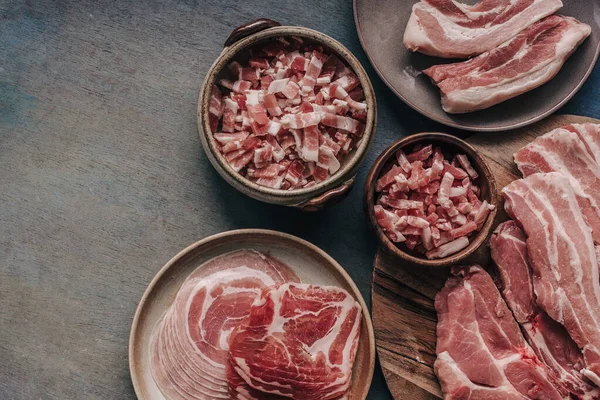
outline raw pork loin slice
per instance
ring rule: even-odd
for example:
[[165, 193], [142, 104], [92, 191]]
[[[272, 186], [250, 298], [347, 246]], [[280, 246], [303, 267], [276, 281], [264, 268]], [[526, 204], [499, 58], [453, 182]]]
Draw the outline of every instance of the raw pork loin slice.
[[[320, 400], [337, 399], [345, 395], [350, 387], [352, 370], [360, 335], [361, 315], [360, 305], [345, 291], [336, 287], [289, 283], [265, 289], [253, 305], [248, 319], [233, 332], [230, 341], [230, 361], [235, 372], [248, 384], [240, 389], [238, 380], [236, 391], [243, 394], [248, 392], [248, 387], [267, 393], [300, 400]], [[272, 397], [259, 397], [268, 399]]]
[[467, 58], [490, 50], [513, 37], [519, 32], [535, 22], [553, 13], [562, 7], [562, 2], [558, 0], [483, 0], [476, 4], [471, 6], [452, 0], [423, 0], [413, 5], [413, 10], [404, 34], [404, 43], [407, 48], [413, 51], [418, 51], [429, 55], [448, 58]]
[[285, 265], [273, 258], [252, 250], [240, 250], [213, 259], [204, 264], [188, 277], [180, 289], [172, 305], [153, 333], [151, 371], [157, 385], [163, 394], [170, 400], [202, 400], [229, 399], [226, 372], [229, 336], [234, 328], [249, 315], [251, 305], [265, 287], [291, 281], [298, 281], [296, 275]]
[[569, 398], [563, 393], [559, 393], [551, 384], [552, 378], [546, 368], [541, 365], [533, 352], [524, 339], [518, 326], [503, 300], [490, 276], [479, 265], [469, 267], [453, 268], [452, 273], [445, 286], [436, 296], [435, 305], [438, 316], [436, 352], [438, 356], [434, 365], [434, 370], [440, 382], [446, 399], [493, 400], [521, 400], [525, 399], [556, 400]]
[[538, 357], [558, 379], [553, 381], [556, 385], [560, 385], [581, 400], [595, 400], [600, 399], [600, 389], [592, 386], [583, 376], [580, 372], [584, 365], [583, 358], [578, 346], [570, 337], [564, 327], [552, 319], [535, 304], [535, 296], [533, 288], [533, 277], [528, 261], [526, 238], [524, 233], [514, 221], [508, 221], [499, 226], [490, 240], [491, 254], [500, 274], [502, 285], [502, 294], [529, 343]]
[[518, 167], [525, 177], [538, 172], [561, 172], [569, 181], [577, 196], [578, 202], [587, 223], [592, 230], [592, 235], [596, 243], [600, 243], [600, 166], [589, 153], [585, 145], [576, 134], [568, 130], [559, 128], [539, 137], [517, 152], [514, 157]]
[[488, 108], [538, 87], [552, 79], [559, 71], [567, 59], [591, 33], [591, 27], [573, 18], [555, 15], [537, 22], [500, 46], [468, 61], [453, 64], [437, 65], [424, 71], [441, 90], [443, 109], [449, 113], [465, 113]]
[[512, 182], [503, 190], [505, 197], [505, 206], [508, 213], [523, 229], [527, 237], [527, 244], [529, 259], [534, 275], [533, 281], [537, 305], [553, 319], [563, 325], [582, 351], [585, 363], [584, 375], [598, 385], [600, 381], [600, 291], [598, 262], [590, 229], [587, 225], [581, 212], [577, 199], [568, 179], [560, 173], [553, 172], [545, 174], [533, 174], [526, 178]]

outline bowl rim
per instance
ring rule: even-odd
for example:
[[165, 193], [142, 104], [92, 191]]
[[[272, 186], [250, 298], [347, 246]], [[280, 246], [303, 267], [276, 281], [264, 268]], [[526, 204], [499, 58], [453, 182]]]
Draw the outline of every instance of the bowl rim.
[[[376, 97], [372, 84], [363, 66], [349, 50], [337, 40], [323, 33], [308, 28], [297, 26], [276, 26], [261, 31], [248, 36], [225, 48], [211, 66], [204, 79], [199, 93], [197, 109], [197, 121], [199, 132], [203, 146], [210, 154], [209, 159], [220, 174], [224, 173], [236, 183], [241, 185], [247, 190], [254, 194], [272, 196], [279, 199], [299, 198], [305, 200], [315, 197], [333, 187], [339, 186], [350, 179], [354, 175], [366, 156], [375, 136], [377, 117]], [[216, 78], [226, 65], [236, 57], [240, 51], [259, 41], [271, 39], [280, 36], [300, 36], [316, 41], [328, 47], [345, 61], [358, 77], [364, 92], [368, 108], [364, 134], [357, 149], [352, 152], [338, 172], [312, 187], [292, 190], [283, 190], [270, 188], [259, 185], [244, 177], [232, 168], [219, 151], [209, 125], [208, 112], [208, 106], [212, 87], [216, 82]]]
[[138, 304], [131, 324], [128, 342], [128, 362], [132, 383], [137, 396], [143, 398], [141, 377], [137, 371], [137, 361], [136, 352], [138, 347], [141, 325], [141, 320], [148, 303], [155, 292], [155, 288], [173, 266], [185, 259], [189, 254], [202, 247], [223, 239], [248, 236], [264, 236], [285, 241], [293, 242], [324, 259], [342, 278], [350, 288], [349, 292], [360, 305], [362, 313], [361, 322], [364, 322], [368, 338], [359, 338], [366, 347], [368, 356], [366, 368], [368, 372], [364, 380], [365, 396], [371, 386], [375, 367], [376, 351], [374, 329], [370, 312], [362, 294], [353, 279], [343, 267], [330, 255], [319, 247], [303, 239], [293, 235], [273, 230], [251, 228], [253, 229], [238, 229], [217, 233], [194, 242], [180, 251], [174, 256], [155, 274], [145, 290]]
[[[440, 132], [423, 132], [404, 137], [394, 142], [378, 156], [367, 176], [364, 189], [364, 203], [365, 211], [380, 243], [390, 253], [404, 260], [417, 265], [432, 267], [446, 267], [457, 263], [472, 255], [486, 240], [490, 233], [494, 223], [498, 209], [498, 192], [495, 178], [487, 163], [474, 147], [467, 142], [455, 136]], [[467, 155], [483, 173], [482, 177], [486, 180], [489, 188], [489, 203], [495, 207], [489, 214], [485, 223], [470, 242], [468, 246], [459, 252], [443, 258], [430, 260], [425, 258], [417, 257], [401, 249], [390, 240], [379, 225], [374, 213], [375, 197], [375, 184], [380, 175], [382, 169], [398, 149], [427, 140], [438, 140], [460, 148], [465, 151]]]

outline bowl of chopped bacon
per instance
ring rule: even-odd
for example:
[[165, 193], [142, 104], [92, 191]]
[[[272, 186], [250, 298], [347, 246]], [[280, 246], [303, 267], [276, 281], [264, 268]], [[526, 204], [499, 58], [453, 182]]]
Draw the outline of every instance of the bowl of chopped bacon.
[[264, 19], [237, 28], [226, 41], [224, 49], [209, 71], [200, 90], [198, 106], [198, 122], [201, 140], [206, 153], [213, 166], [226, 181], [244, 194], [261, 201], [313, 211], [340, 200], [351, 190], [357, 170], [364, 159], [375, 134], [376, 116], [375, 96], [370, 80], [358, 60], [341, 44], [327, 35], [303, 27], [283, 26], [273, 21]]
[[380, 242], [387, 251], [413, 264], [436, 267], [452, 265], [472, 255], [485, 241], [491, 230], [497, 210], [497, 190], [494, 177], [483, 158], [468, 143], [451, 135], [440, 133], [421, 133], [404, 138], [394, 143], [379, 156], [369, 174], [365, 188], [365, 207]]

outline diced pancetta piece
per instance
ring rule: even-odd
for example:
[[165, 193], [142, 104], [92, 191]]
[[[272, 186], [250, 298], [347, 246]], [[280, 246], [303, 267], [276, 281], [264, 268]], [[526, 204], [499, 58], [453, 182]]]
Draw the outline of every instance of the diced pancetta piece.
[[253, 150], [249, 151], [246, 151], [242, 149], [238, 151], [243, 152], [238, 156], [234, 158], [230, 159], [226, 158], [231, 167], [237, 172], [238, 172], [243, 168], [252, 160], [254, 155], [254, 151]]
[[284, 89], [282, 93], [285, 97], [289, 99], [293, 99], [297, 97], [300, 91], [300, 86], [295, 82], [291, 80], [289, 80]]
[[450, 231], [451, 236], [455, 239], [465, 236], [466, 236], [475, 231], [478, 229], [477, 225], [475, 222], [469, 221], [461, 226]]
[[359, 128], [359, 121], [353, 119], [349, 117], [342, 116], [329, 113], [323, 115], [321, 122], [323, 125], [332, 127], [353, 133], [357, 133]]
[[285, 178], [288, 181], [294, 186], [298, 185], [301, 181], [303, 177], [304, 165], [300, 160], [294, 160], [288, 168]]
[[360, 81], [358, 77], [353, 73], [349, 73], [341, 77], [335, 81], [334, 80], [334, 84], [340, 85], [345, 91], [350, 91], [357, 87], [360, 83]]
[[302, 90], [305, 91], [312, 90], [316, 84], [317, 79], [321, 72], [324, 62], [326, 56], [315, 51], [312, 55], [309, 63], [306, 69], [306, 73], [302, 80]]
[[318, 125], [320, 123], [322, 114], [318, 112], [311, 112], [307, 113], [289, 114], [284, 115], [281, 119], [281, 124], [286, 128], [301, 129], [309, 127]]
[[419, 210], [423, 209], [423, 202], [419, 201], [403, 199], [392, 199], [387, 196], [382, 196], [380, 200], [381, 204], [387, 205], [392, 208], [404, 210], [415, 209]]
[[276, 95], [272, 93], [268, 93], [264, 95], [264, 105], [268, 112], [271, 116], [279, 116], [283, 113], [277, 101]]
[[332, 149], [327, 146], [323, 145], [319, 147], [318, 156], [317, 166], [324, 168], [328, 170], [330, 174], [334, 174], [336, 172], [340, 169], [341, 165], [339, 161], [335, 156]]
[[273, 148], [269, 145], [267, 145], [256, 149], [254, 153], [254, 165], [258, 168], [262, 168], [266, 166], [271, 163], [272, 157], [272, 150]]
[[400, 232], [396, 227], [395, 224], [399, 221], [400, 217], [393, 213], [384, 209], [381, 205], [376, 205], [374, 209], [376, 218], [380, 227], [383, 229], [386, 234], [392, 241], [397, 243], [406, 241], [406, 238]]
[[433, 153], [433, 147], [432, 145], [428, 145], [410, 154], [409, 153], [406, 157], [408, 161], [408, 162], [412, 163], [416, 161], [424, 161], [430, 157]]
[[476, 179], [479, 175], [472, 166], [468, 159], [469, 158], [465, 155], [460, 154], [456, 156], [456, 158], [461, 167], [467, 172], [471, 179]]
[[433, 250], [429, 251], [425, 254], [428, 259], [433, 259], [444, 258], [454, 254], [466, 248], [469, 244], [469, 239], [466, 237], [461, 237], [457, 239], [447, 243], [441, 245]]
[[217, 133], [213, 134], [213, 136], [219, 143], [223, 145], [232, 142], [240, 142], [240, 143], [248, 137], [249, 133], [250, 132], [246, 132], [242, 131], [243, 132], [231, 133]]
[[461, 180], [467, 177], [468, 177], [468, 175], [465, 171], [460, 168], [454, 166], [446, 161], [444, 161], [444, 171], [449, 173], [453, 175], [455, 179], [459, 179]]
[[423, 245], [426, 250], [432, 250], [434, 247], [432, 232], [431, 228], [429, 226], [423, 229], [422, 230], [421, 237]]
[[246, 106], [248, 110], [249, 116], [257, 123], [261, 125], [265, 125], [269, 123], [269, 119], [267, 115], [264, 107], [259, 101], [259, 95], [258, 91], [246, 91]]
[[319, 162], [319, 129], [315, 126], [310, 126], [303, 129], [303, 135], [302, 146], [296, 146], [301, 149], [301, 157], [306, 161]]
[[273, 158], [275, 162], [279, 162], [283, 160], [285, 157], [285, 152], [274, 136], [269, 136], [266, 138], [266, 142], [272, 147], [272, 152]]
[[[268, 88], [268, 92], [271, 93], [279, 93], [283, 92], [286, 88], [289, 82], [289, 78], [285, 78], [283, 79], [279, 79], [273, 80], [270, 84]], [[295, 95], [291, 97], [295, 97]]]
[[408, 160], [406, 154], [401, 150], [403, 149], [399, 149], [396, 153], [396, 158], [399, 165], [406, 173], [408, 173], [412, 170], [412, 166], [410, 162]]
[[224, 107], [222, 94], [217, 86], [213, 86], [209, 103], [209, 124], [212, 131], [214, 132], [218, 129], [219, 121], [224, 111]]
[[268, 59], [264, 58], [254, 57], [249, 60], [249, 62], [250, 66], [255, 68], [262, 69], [266, 69], [270, 67]]
[[244, 93], [252, 88], [252, 83], [248, 81], [243, 80], [234, 81], [230, 89], [235, 93], [239, 93], [243, 94]]
[[397, 166], [393, 166], [391, 170], [386, 173], [386, 174], [379, 178], [376, 184], [376, 192], [380, 192], [395, 182], [395, 177], [402, 174], [402, 169]]
[[258, 68], [250, 67], [242, 67], [239, 72], [239, 73], [238, 77], [239, 81], [248, 81], [252, 83], [253, 84], [257, 83], [260, 78], [260, 73]]
[[440, 187], [438, 194], [438, 201], [440, 205], [445, 208], [452, 208], [453, 204], [450, 199], [450, 189], [452, 188], [452, 184], [454, 180], [454, 176], [450, 173], [446, 172], [443, 177], [441, 182]]
[[421, 229], [428, 227], [429, 227], [429, 223], [426, 219], [414, 216], [408, 216], [407, 218], [407, 222], [409, 226], [413, 226], [413, 227]]

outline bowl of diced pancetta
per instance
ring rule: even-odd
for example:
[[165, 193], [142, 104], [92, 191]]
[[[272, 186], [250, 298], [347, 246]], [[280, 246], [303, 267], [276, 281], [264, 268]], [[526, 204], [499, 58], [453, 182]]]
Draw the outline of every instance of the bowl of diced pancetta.
[[413, 264], [438, 267], [452, 265], [472, 255], [485, 241], [492, 227], [497, 210], [497, 190], [494, 177], [484, 159], [468, 143], [451, 135], [440, 133], [421, 133], [404, 138], [391, 145], [378, 157], [367, 178], [364, 196], [365, 208], [380, 242], [387, 251]]
[[375, 134], [376, 118], [376, 102], [371, 82], [358, 60], [341, 44], [327, 35], [303, 27], [283, 26], [273, 21], [263, 19], [237, 28], [226, 41], [224, 49], [207, 74], [200, 91], [198, 105], [198, 122], [201, 141], [208, 158], [218, 172], [229, 184], [250, 197], [269, 203], [297, 207], [307, 211], [313, 211], [343, 199], [352, 187], [357, 170], [364, 159]]

